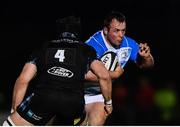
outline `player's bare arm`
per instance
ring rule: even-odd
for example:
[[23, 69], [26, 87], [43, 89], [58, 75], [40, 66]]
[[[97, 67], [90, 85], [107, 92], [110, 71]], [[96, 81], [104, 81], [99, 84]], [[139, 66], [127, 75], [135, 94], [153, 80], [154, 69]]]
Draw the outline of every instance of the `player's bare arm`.
[[14, 89], [13, 92], [12, 107], [12, 113], [14, 109], [14, 111], [15, 111], [17, 107], [22, 101], [24, 97], [26, 91], [30, 81], [36, 74], [36, 67], [35, 65], [30, 63], [26, 63], [21, 73], [17, 79], [15, 83]]
[[109, 71], [111, 78], [112, 79], [116, 79], [122, 75], [124, 71], [124, 70], [119, 64], [114, 71]]
[[[118, 63], [116, 54], [112, 52], [108, 52], [104, 54], [101, 58], [101, 60], [104, 65], [109, 72], [111, 79], [116, 79], [122, 75], [124, 71], [124, 70]], [[95, 74], [94, 75], [91, 71], [87, 71], [89, 72], [85, 75], [86, 80], [97, 82], [98, 80], [98, 79]]]
[[100, 83], [100, 87], [102, 92], [105, 99], [105, 101], [109, 101], [111, 98], [112, 86], [111, 79], [109, 73], [105, 67], [104, 67], [103, 63], [97, 60], [96, 60], [91, 64], [91, 68], [94, 74], [95, 73], [97, 75], [99, 83]]
[[138, 64], [140, 68], [148, 68], [153, 67], [154, 63], [154, 60], [152, 54], [151, 56], [150, 48], [147, 43], [140, 43], [139, 46], [140, 47], [139, 54], [140, 58], [141, 57], [138, 62], [137, 64]]
[[[115, 79], [119, 77], [123, 74], [124, 70], [123, 68], [122, 68], [118, 65], [114, 71], [109, 71], [109, 72], [111, 79]], [[88, 71], [85, 76], [85, 79], [89, 81], [91, 81], [98, 82], [98, 78], [97, 77], [92, 71]]]
[[[99, 80], [99, 82], [102, 93], [103, 96], [105, 101], [105, 105], [106, 105], [107, 102], [111, 102], [112, 100], [111, 93], [112, 95], [112, 85], [111, 78], [108, 71], [103, 64], [103, 63], [97, 60], [96, 60], [91, 64], [91, 68], [93, 72], [94, 73], [96, 74]], [[112, 105], [110, 105], [107, 107], [105, 106], [105, 110], [107, 111], [107, 115], [111, 114], [112, 112]]]

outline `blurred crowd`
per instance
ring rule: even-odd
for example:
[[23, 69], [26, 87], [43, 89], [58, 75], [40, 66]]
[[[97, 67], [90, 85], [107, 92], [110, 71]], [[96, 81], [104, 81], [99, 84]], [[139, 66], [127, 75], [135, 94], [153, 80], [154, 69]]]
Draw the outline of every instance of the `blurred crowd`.
[[162, 82], [162, 84], [158, 84], [151, 80], [148, 76], [143, 75], [138, 77], [138, 78], [134, 83], [136, 84], [129, 84], [122, 82], [114, 82], [113, 93], [113, 105], [114, 109], [111, 117], [108, 119], [106, 124], [111, 125], [180, 125], [180, 111], [178, 90], [177, 85], [179, 85], [175, 81], [170, 79], [166, 82]]

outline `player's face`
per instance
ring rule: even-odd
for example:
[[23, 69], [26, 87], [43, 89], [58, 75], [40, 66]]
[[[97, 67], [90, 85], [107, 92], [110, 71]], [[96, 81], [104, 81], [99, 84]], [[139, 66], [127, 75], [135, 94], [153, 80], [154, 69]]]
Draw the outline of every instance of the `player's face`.
[[113, 19], [110, 25], [107, 30], [108, 31], [106, 37], [107, 37], [107, 41], [113, 46], [119, 46], [121, 44], [124, 34], [125, 36], [126, 28], [126, 22], [120, 22], [115, 19]]

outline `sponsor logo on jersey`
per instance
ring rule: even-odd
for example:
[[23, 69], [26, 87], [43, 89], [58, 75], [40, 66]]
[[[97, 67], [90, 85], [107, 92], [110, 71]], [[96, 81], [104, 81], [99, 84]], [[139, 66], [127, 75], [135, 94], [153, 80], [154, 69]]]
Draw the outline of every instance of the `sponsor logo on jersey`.
[[117, 52], [119, 63], [120, 63], [123, 68], [129, 59], [131, 54], [132, 48], [130, 47], [124, 47], [120, 48]]
[[70, 78], [74, 75], [73, 72], [70, 71], [70, 70], [60, 67], [53, 67], [47, 70], [49, 71], [46, 71], [50, 74], [62, 77], [65, 77]]

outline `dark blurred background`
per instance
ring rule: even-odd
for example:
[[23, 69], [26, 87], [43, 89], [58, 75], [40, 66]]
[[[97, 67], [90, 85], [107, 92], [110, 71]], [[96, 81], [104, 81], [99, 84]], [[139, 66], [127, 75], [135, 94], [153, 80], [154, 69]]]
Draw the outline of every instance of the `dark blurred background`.
[[125, 14], [127, 19], [127, 31], [126, 35], [132, 37], [138, 42], [147, 42], [151, 48], [152, 55], [154, 56], [155, 62], [154, 68], [149, 70], [139, 70], [134, 64], [129, 62], [125, 68], [125, 72], [122, 77], [115, 81], [113, 87], [113, 95], [114, 111], [107, 121], [106, 125], [180, 125], [179, 92], [179, 58], [180, 58], [178, 38], [179, 34], [179, 19], [180, 11], [179, 6], [180, 4], [178, 0], [165, 0], [161, 1], [153, 0], [130, 0], [82, 1], [64, 1], [62, 0], [57, 2], [49, 1], [5, 1], [0, 3], [0, 12], [1, 16], [0, 23], [0, 30], [1, 34], [0, 41], [1, 42], [0, 51], [1, 74], [0, 79], [0, 124], [1, 124], [11, 107], [12, 92], [15, 81], [19, 74], [30, 51], [47, 41], [55, 38], [55, 34], [56, 30], [55, 23], [56, 20], [65, 16], [74, 15], [80, 16], [82, 20], [82, 29], [83, 27], [82, 40], [84, 41], [96, 31], [101, 29], [104, 17], [109, 11], [114, 10], [119, 11]]

